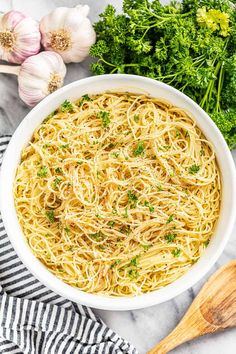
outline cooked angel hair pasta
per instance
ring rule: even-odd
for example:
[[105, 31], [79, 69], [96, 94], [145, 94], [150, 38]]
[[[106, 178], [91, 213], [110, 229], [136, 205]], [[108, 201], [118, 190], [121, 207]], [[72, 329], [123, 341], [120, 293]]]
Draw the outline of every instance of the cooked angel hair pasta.
[[149, 292], [170, 284], [186, 272], [199, 258], [208, 244], [213, 232], [220, 208], [220, 175], [213, 148], [187, 113], [163, 100], [142, 95], [119, 93], [105, 93], [89, 97], [87, 94], [74, 103], [66, 101], [37, 128], [30, 143], [22, 152], [22, 159], [18, 167], [14, 184], [15, 204], [20, 224], [31, 249], [37, 258], [43, 262], [49, 270], [66, 283], [88, 292], [117, 296], [128, 296]]

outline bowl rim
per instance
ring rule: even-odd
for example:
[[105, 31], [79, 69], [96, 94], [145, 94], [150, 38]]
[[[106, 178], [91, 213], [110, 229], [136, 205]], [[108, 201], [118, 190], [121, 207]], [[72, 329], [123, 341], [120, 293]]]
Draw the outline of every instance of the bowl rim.
[[[0, 182], [0, 204], [3, 222], [10, 240], [17, 254], [22, 262], [35, 277], [43, 284], [56, 293], [67, 299], [84, 304], [90, 307], [107, 310], [130, 310], [152, 306], [169, 300], [173, 298], [194, 285], [206, 274], [216, 261], [222, 252], [231, 234], [236, 216], [236, 198], [232, 197], [236, 195], [236, 173], [233, 158], [223, 137], [215, 124], [201, 107], [186, 95], [174, 88], [159, 81], [149, 78], [134, 75], [120, 74], [94, 76], [75, 81], [61, 88], [52, 94], [48, 96], [30, 111], [22, 121], [14, 133], [4, 154], [1, 171]], [[63, 282], [50, 272], [33, 254], [26, 242], [18, 221], [14, 205], [12, 206], [13, 193], [8, 182], [8, 177], [9, 165], [21, 135], [21, 131], [27, 126], [27, 122], [31, 120], [35, 114], [39, 114], [43, 107], [51, 105], [54, 100], [64, 94], [64, 99], [66, 99], [66, 92], [74, 88], [85, 85], [89, 86], [95, 82], [99, 82], [113, 80], [113, 78], [122, 80], [127, 79], [137, 82], [141, 84], [145, 82], [149, 84], [165, 88], [193, 106], [193, 109], [201, 115], [207, 122], [208, 126], [216, 132], [218, 141], [225, 154], [224, 158], [227, 162], [228, 166], [227, 174], [229, 175], [232, 189], [231, 206], [228, 224], [225, 227], [225, 233], [219, 245], [212, 256], [200, 266], [198, 266], [199, 262], [190, 269], [187, 273], [171, 284], [163, 288], [144, 294], [133, 297], [114, 297], [95, 294], [91, 294], [70, 286]], [[18, 164], [15, 158], [15, 169]], [[187, 276], [191, 270], [192, 276]]]

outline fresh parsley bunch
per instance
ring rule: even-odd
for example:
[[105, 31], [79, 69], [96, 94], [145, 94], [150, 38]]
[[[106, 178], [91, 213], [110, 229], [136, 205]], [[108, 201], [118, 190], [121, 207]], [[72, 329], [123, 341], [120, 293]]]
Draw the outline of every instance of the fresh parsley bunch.
[[208, 112], [223, 134], [230, 148], [236, 147], [236, 12], [228, 0], [185, 0], [181, 2], [172, 2], [168, 5], [163, 5], [157, 0], [152, 1], [146, 0], [123, 0], [123, 14], [118, 14], [112, 5], [108, 5], [104, 12], [100, 15], [101, 19], [95, 25], [97, 36], [97, 42], [92, 46], [90, 54], [97, 59], [91, 66], [92, 72], [96, 74], [113, 73], [124, 73], [141, 75], [160, 80], [177, 88], [185, 93], [198, 103], [204, 110]]

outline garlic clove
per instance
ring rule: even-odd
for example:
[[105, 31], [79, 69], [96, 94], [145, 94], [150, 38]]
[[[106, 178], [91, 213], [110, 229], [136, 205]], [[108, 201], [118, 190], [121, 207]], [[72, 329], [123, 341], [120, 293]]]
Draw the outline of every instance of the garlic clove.
[[78, 4], [79, 5], [75, 6], [76, 9], [80, 11], [80, 13], [84, 16], [82, 17], [87, 17], [89, 13], [90, 9], [88, 5], [84, 5]]
[[17, 11], [10, 11], [0, 17], [0, 59], [19, 64], [23, 62], [28, 56], [34, 55], [38, 53], [40, 49], [40, 41], [41, 37], [39, 29], [39, 24], [34, 20], [28, 17]]
[[87, 16], [89, 12], [89, 7], [86, 5], [80, 5], [74, 8], [68, 8], [62, 7], [58, 8], [43, 18], [40, 22], [40, 29], [42, 37], [42, 43], [45, 49], [55, 51], [61, 55], [65, 63], [74, 62], [81, 62], [89, 54], [89, 50], [92, 44], [94, 44], [96, 39], [96, 35], [91, 23]]
[[59, 54], [50, 51], [46, 51], [38, 54], [27, 59], [21, 66], [18, 78], [19, 88], [19, 95], [23, 101], [29, 105], [29, 106], [33, 106], [43, 99], [45, 97], [63, 85], [64, 78], [66, 74], [66, 68], [64, 63], [62, 59]]

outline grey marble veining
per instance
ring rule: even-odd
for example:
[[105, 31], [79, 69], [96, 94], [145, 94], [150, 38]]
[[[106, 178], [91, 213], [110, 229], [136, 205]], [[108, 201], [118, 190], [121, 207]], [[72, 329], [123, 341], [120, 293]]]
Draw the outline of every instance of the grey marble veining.
[[[106, 323], [124, 337], [129, 340], [137, 347], [141, 354], [143, 354], [172, 330], [183, 316], [195, 296], [211, 273], [221, 265], [236, 257], [236, 227], [235, 227], [230, 240], [223, 254], [210, 272], [195, 286], [174, 299], [163, 304], [140, 310], [120, 312], [95, 310]], [[105, 8], [106, 4], [111, 3], [115, 5], [117, 9], [121, 9], [122, 0], [82, 0], [80, 1], [72, 0], [0, 0], [0, 11], [4, 12], [13, 9], [21, 11], [37, 19], [47, 13], [56, 6], [73, 6], [79, 3], [90, 4], [90, 17], [93, 21], [97, 20], [99, 13]], [[17, 126], [28, 112], [29, 110], [19, 98], [17, 91], [17, 82], [16, 77], [0, 74], [0, 134], [9, 134], [13, 133]], [[232, 329], [219, 334], [204, 337], [189, 343], [185, 344], [172, 352], [176, 354], [236, 354], [236, 329]], [[76, 64], [68, 65], [68, 71], [65, 84], [81, 78], [91, 75], [89, 72], [89, 59], [80, 64]], [[234, 151], [234, 157], [236, 162], [236, 154]]]

